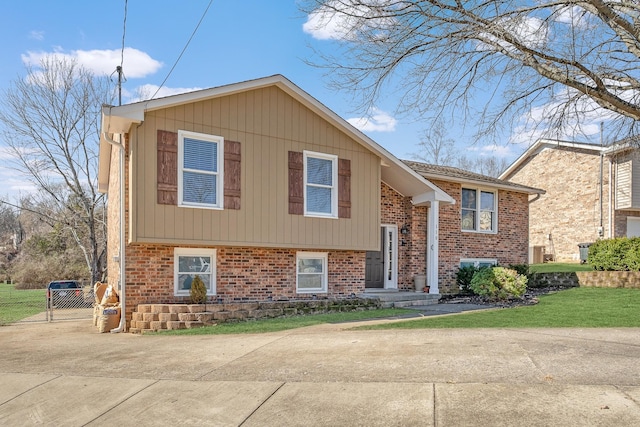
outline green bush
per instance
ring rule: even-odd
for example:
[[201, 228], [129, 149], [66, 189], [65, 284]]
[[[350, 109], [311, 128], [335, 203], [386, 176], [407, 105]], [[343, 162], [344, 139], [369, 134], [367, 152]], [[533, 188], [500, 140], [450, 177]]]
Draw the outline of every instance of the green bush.
[[590, 246], [587, 261], [595, 270], [606, 271], [640, 271], [640, 238], [629, 238], [624, 237], [620, 238], [605, 239], [597, 241]]
[[477, 272], [472, 278], [470, 287], [472, 291], [478, 295], [485, 296], [495, 299], [507, 299], [511, 297], [520, 297], [526, 292], [527, 276], [518, 273], [512, 269], [501, 267], [484, 268]]
[[529, 277], [530, 273], [528, 264], [510, 264], [506, 267], [513, 270], [515, 270], [518, 274], [523, 275]]
[[199, 275], [196, 275], [193, 280], [191, 284], [190, 293], [190, 300], [192, 304], [202, 304], [206, 303], [207, 294], [207, 290], [205, 285]]
[[456, 275], [456, 284], [457, 284], [461, 294], [472, 294], [473, 292], [470, 287], [473, 276], [479, 271], [483, 269], [487, 269], [489, 267], [478, 267], [471, 265], [468, 266], [460, 267]]

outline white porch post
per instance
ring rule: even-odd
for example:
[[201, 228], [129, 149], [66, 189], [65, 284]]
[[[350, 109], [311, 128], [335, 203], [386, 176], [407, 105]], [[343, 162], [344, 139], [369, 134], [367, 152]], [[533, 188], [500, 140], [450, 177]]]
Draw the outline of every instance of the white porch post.
[[428, 209], [427, 216], [427, 238], [426, 261], [427, 285], [430, 287], [429, 294], [439, 294], [438, 279], [438, 262], [439, 221], [439, 201], [435, 200], [432, 200]]

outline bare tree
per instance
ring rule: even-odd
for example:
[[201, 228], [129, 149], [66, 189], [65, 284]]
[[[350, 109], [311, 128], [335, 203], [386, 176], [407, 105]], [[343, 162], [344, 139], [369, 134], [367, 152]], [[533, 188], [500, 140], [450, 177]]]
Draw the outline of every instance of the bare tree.
[[[322, 59], [315, 64], [328, 67], [333, 83], [343, 90], [350, 89], [363, 96], [363, 105], [375, 103], [381, 94], [393, 91], [401, 95], [399, 110], [422, 116], [438, 116], [447, 111], [458, 118], [477, 118], [483, 131], [491, 133], [503, 125], [512, 127], [526, 115], [546, 127], [557, 129], [568, 126], [577, 127], [585, 120], [605, 117], [616, 122], [614, 128], [622, 132], [634, 132], [640, 120], [640, 3], [634, 0], [534, 1], [313, 0], [303, 0], [303, 9], [310, 15], [304, 29], [319, 38], [334, 39], [330, 54], [319, 53]], [[474, 109], [471, 99], [484, 103], [479, 112]]]
[[47, 202], [40, 201], [36, 206], [52, 206], [45, 212], [38, 212], [42, 220], [53, 226], [62, 226], [68, 230], [83, 253], [92, 281], [100, 280], [105, 269], [106, 243], [106, 225], [103, 219], [105, 197], [97, 192], [97, 172], [99, 129], [98, 121], [101, 105], [111, 100], [108, 79], [95, 76], [72, 61], [51, 57], [43, 60], [38, 68], [27, 66], [27, 78], [19, 78], [13, 82], [0, 101], [0, 122], [4, 125], [3, 134], [4, 143], [13, 157], [12, 167], [24, 174], [38, 189], [37, 196], [46, 198]]
[[419, 152], [413, 154], [413, 157], [423, 162], [436, 165], [447, 165], [451, 166], [456, 156], [454, 148], [455, 141], [447, 135], [446, 129], [442, 120], [437, 120], [433, 126], [424, 131], [419, 143], [418, 144]]

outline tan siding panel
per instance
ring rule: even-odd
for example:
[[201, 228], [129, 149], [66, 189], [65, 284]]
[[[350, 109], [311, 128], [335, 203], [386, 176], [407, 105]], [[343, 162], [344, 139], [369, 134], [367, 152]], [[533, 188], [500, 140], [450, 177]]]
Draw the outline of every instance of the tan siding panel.
[[[139, 137], [134, 152], [136, 190], [134, 207], [138, 241], [158, 243], [306, 248], [311, 249], [363, 249], [375, 247], [379, 225], [379, 158], [278, 89], [273, 87], [217, 99], [202, 101], [190, 106], [172, 108], [147, 113], [145, 120], [136, 132]], [[155, 135], [158, 129], [175, 132], [181, 129], [218, 135], [242, 143], [241, 165], [240, 209], [210, 210], [158, 205], [156, 199], [157, 157]], [[314, 218], [288, 214], [288, 154], [290, 150], [301, 152], [307, 150], [333, 154], [351, 162], [351, 218], [332, 219]]]
[[632, 164], [631, 159], [627, 161], [618, 163], [617, 167], [616, 182], [616, 209], [623, 209], [631, 207], [631, 170]]

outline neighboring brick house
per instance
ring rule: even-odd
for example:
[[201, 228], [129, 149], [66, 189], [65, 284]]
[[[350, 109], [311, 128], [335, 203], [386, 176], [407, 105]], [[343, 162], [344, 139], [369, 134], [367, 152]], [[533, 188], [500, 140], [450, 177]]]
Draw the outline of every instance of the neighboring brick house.
[[580, 261], [579, 243], [590, 243], [601, 238], [640, 235], [640, 172], [638, 152], [634, 145], [625, 141], [606, 146], [543, 139], [538, 141], [517, 159], [499, 178], [512, 182], [544, 189], [546, 193], [530, 202], [529, 244], [534, 248], [543, 248], [547, 258], [559, 261]]
[[506, 266], [512, 264], [525, 264], [528, 260], [529, 197], [542, 195], [544, 191], [531, 187], [446, 166], [438, 166], [409, 161], [404, 162], [455, 199], [456, 204], [441, 205], [439, 216], [439, 254], [440, 288], [442, 293], [456, 293], [455, 276], [460, 266], [497, 264]]
[[[526, 190], [524, 186], [483, 183], [495, 199], [493, 229], [461, 232], [461, 184], [439, 175], [443, 189], [408, 166], [281, 75], [121, 106], [103, 108], [100, 147], [99, 190], [108, 193], [108, 282], [120, 289], [127, 323], [137, 305], [185, 302], [189, 297], [190, 282], [197, 273], [205, 281], [211, 301], [232, 302], [325, 297], [345, 298], [376, 290], [411, 290], [415, 275], [426, 274], [431, 293], [454, 292], [452, 280], [462, 258], [491, 258], [503, 263], [526, 261], [527, 235]], [[477, 209], [481, 221], [486, 206], [462, 207], [467, 218]], [[438, 227], [443, 225], [447, 242], [443, 241]]]

